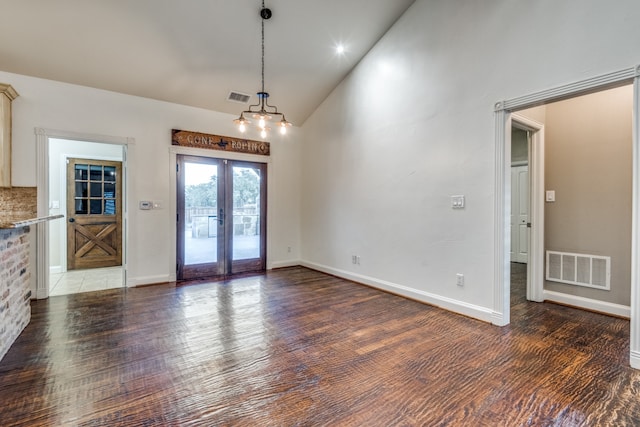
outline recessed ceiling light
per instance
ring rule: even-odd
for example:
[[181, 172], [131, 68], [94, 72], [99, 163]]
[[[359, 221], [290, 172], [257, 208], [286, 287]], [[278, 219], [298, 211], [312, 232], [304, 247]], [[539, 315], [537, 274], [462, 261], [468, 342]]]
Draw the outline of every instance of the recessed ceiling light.
[[345, 52], [345, 48], [344, 45], [340, 44], [339, 43], [336, 47], [336, 53], [341, 54], [343, 54]]

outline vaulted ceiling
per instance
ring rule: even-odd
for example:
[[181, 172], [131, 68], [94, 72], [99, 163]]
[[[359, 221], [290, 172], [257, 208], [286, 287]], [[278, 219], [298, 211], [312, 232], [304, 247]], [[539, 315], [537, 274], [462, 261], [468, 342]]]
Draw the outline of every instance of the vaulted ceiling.
[[[0, 70], [236, 114], [247, 106], [226, 100], [231, 90], [252, 95], [251, 102], [255, 104], [260, 85], [261, 0], [0, 0], [2, 20], [0, 27]], [[300, 126], [306, 119], [415, 0], [265, 0], [265, 6], [272, 10], [274, 16], [265, 22], [265, 90], [271, 93], [270, 102], [286, 113], [287, 119]], [[339, 43], [345, 46], [345, 54], [337, 54], [335, 48]]]

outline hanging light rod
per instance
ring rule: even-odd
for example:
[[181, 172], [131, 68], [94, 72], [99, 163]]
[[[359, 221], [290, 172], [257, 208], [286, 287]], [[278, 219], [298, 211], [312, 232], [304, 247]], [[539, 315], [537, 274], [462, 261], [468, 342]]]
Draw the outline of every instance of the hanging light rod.
[[258, 103], [249, 106], [248, 110], [242, 111], [239, 118], [235, 119], [234, 123], [238, 124], [240, 132], [245, 133], [247, 125], [251, 123], [245, 116], [245, 114], [249, 115], [258, 120], [258, 127], [260, 130], [262, 138], [267, 138], [267, 131], [271, 129], [267, 126], [267, 121], [275, 117], [280, 118], [277, 124], [280, 128], [280, 133], [285, 134], [287, 130], [292, 124], [286, 120], [284, 113], [279, 112], [276, 106], [268, 104], [269, 93], [265, 91], [264, 75], [265, 63], [264, 55], [265, 51], [264, 22], [272, 17], [272, 11], [268, 8], [266, 8], [263, 0], [260, 15], [262, 19], [261, 24], [262, 30], [261, 45], [262, 49], [261, 58], [261, 91], [257, 93]]

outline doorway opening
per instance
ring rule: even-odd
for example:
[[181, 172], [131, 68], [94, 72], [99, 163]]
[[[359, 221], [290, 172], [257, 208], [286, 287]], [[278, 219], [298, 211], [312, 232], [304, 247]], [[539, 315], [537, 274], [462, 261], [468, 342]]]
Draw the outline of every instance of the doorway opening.
[[52, 214], [63, 214], [65, 219], [37, 226], [36, 288], [34, 293], [38, 298], [122, 287], [126, 285], [126, 166], [127, 145], [134, 142], [130, 139], [37, 129], [38, 191], [38, 212], [40, 216]]
[[[570, 294], [571, 301], [582, 303], [587, 300], [585, 308], [597, 311], [611, 312], [608, 310], [599, 310], [598, 307], [625, 309], [631, 321], [630, 365], [640, 369], [640, 302], [638, 276], [638, 249], [640, 217], [637, 203], [640, 199], [639, 144], [637, 131], [640, 120], [638, 114], [639, 88], [637, 71], [635, 67], [561, 87], [501, 102], [496, 104], [496, 152], [498, 169], [496, 177], [496, 212], [501, 212], [496, 217], [496, 274], [494, 323], [500, 325], [508, 324], [510, 320], [510, 285], [511, 173], [510, 157], [511, 153], [510, 135], [514, 113], [537, 106], [549, 106], [559, 101], [569, 101], [590, 94], [597, 95], [602, 92], [626, 87], [631, 95], [631, 108], [618, 113], [627, 120], [626, 128], [632, 135], [629, 150], [625, 156], [629, 166], [626, 184], [630, 191], [622, 196], [620, 192], [616, 192], [617, 187], [603, 186], [598, 208], [608, 205], [626, 204], [630, 207], [626, 212], [629, 219], [626, 235], [630, 240], [621, 259], [626, 257], [629, 261], [626, 299], [628, 306], [619, 303], [599, 302], [593, 308], [591, 298], [581, 297], [577, 292], [557, 292], [545, 283], [545, 263], [541, 262], [541, 268], [528, 270], [540, 273], [540, 278], [530, 283], [531, 289], [540, 295], [527, 295], [528, 299], [536, 301], [551, 300], [559, 293]], [[562, 228], [569, 229], [579, 224], [583, 234], [576, 240], [579, 245], [603, 229], [619, 226], [613, 220], [605, 226], [585, 226], [583, 219], [594, 213], [594, 209], [579, 209], [573, 218], [565, 218]], [[532, 190], [532, 201], [539, 201], [548, 208], [560, 194], [558, 190], [555, 195], [552, 188], [540, 189], [536, 192]], [[580, 146], [574, 150], [570, 165], [583, 167], [583, 155], [589, 152], [588, 148]], [[545, 250], [551, 240], [533, 249], [535, 238], [531, 238], [530, 256], [544, 260]], [[572, 200], [573, 192], [563, 190], [562, 199], [550, 206], [555, 209]], [[601, 136], [597, 146], [601, 155], [612, 146], [607, 144], [609, 136]], [[570, 247], [563, 247], [560, 252], [579, 254], [583, 253]], [[584, 258], [596, 258], [600, 254], [597, 249], [586, 254]], [[595, 118], [588, 116], [582, 118], [583, 126]], [[590, 181], [594, 191], [601, 184]], [[547, 228], [547, 237], [557, 233]], [[613, 204], [609, 199], [612, 194], [617, 198]], [[569, 168], [558, 170], [566, 175]], [[582, 306], [571, 302], [559, 301], [566, 304]], [[548, 161], [557, 157], [546, 155]], [[536, 219], [532, 217], [532, 223], [534, 227]], [[540, 218], [545, 219], [544, 211]], [[536, 182], [531, 178], [532, 186]]]
[[542, 279], [543, 259], [540, 255], [544, 240], [544, 207], [541, 199], [544, 187], [544, 124], [530, 117], [538, 118], [533, 109], [511, 115], [510, 141], [511, 149], [510, 168], [511, 208], [510, 278], [511, 304], [527, 301], [542, 301], [541, 289], [538, 285]]
[[176, 161], [177, 181], [177, 257], [176, 274], [177, 280], [190, 280], [207, 277], [216, 277], [252, 271], [264, 271], [266, 267], [266, 192], [267, 186], [266, 164], [244, 161], [185, 155], [177, 155]]
[[122, 172], [123, 150], [119, 145], [51, 138], [50, 143], [49, 169], [50, 177], [50, 214], [63, 214], [66, 219], [49, 227], [50, 272], [49, 283], [49, 296], [61, 295], [123, 287], [122, 248], [122, 213], [123, 197]]
[[[521, 110], [512, 116], [511, 146], [512, 150], [511, 199], [511, 292], [517, 292], [517, 284], [522, 282], [522, 274], [531, 271], [537, 278], [533, 284], [529, 273], [527, 299], [537, 301], [550, 301], [622, 317], [629, 317], [631, 270], [631, 251], [632, 135], [631, 114], [633, 107], [632, 86], [626, 85], [545, 104], [533, 109]], [[546, 161], [535, 156], [530, 161], [543, 163], [542, 172], [532, 183], [546, 188], [543, 195], [540, 191], [532, 202], [541, 202], [543, 209], [533, 212], [529, 220], [527, 190], [521, 181], [526, 179], [525, 167], [528, 139], [532, 135], [530, 126], [523, 127], [522, 118], [533, 118], [544, 123]], [[522, 244], [529, 230], [534, 233], [540, 229], [543, 233], [543, 244], [531, 252], [531, 258], [541, 260], [530, 269], [526, 268], [528, 246]], [[541, 142], [532, 140], [533, 148]], [[547, 262], [547, 254], [551, 254], [551, 262]], [[525, 223], [534, 228], [524, 228]], [[605, 260], [614, 261], [604, 265]]]
[[511, 138], [511, 217], [510, 276], [511, 280], [510, 295], [512, 311], [520, 304], [526, 301], [528, 280], [529, 246], [531, 225], [529, 212], [530, 208], [530, 181], [529, 176], [531, 135], [531, 131], [518, 127], [517, 123], [512, 119]]
[[50, 212], [63, 214], [66, 220], [49, 227], [50, 261], [49, 295], [53, 296], [122, 287], [122, 208], [123, 202], [122, 169], [123, 149], [115, 145], [54, 139], [50, 140], [50, 175], [60, 177], [59, 186], [57, 180], [50, 180]]

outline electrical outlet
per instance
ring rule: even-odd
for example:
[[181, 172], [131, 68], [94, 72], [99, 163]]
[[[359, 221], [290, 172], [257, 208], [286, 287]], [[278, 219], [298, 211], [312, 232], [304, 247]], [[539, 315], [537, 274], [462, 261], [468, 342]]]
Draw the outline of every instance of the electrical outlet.
[[287, 248], [287, 252], [290, 253], [291, 253], [291, 248], [289, 245]]
[[359, 265], [360, 265], [360, 256], [356, 256], [356, 264]]
[[464, 286], [464, 274], [458, 273], [456, 275], [457, 283], [456, 281], [457, 286], [462, 287]]

